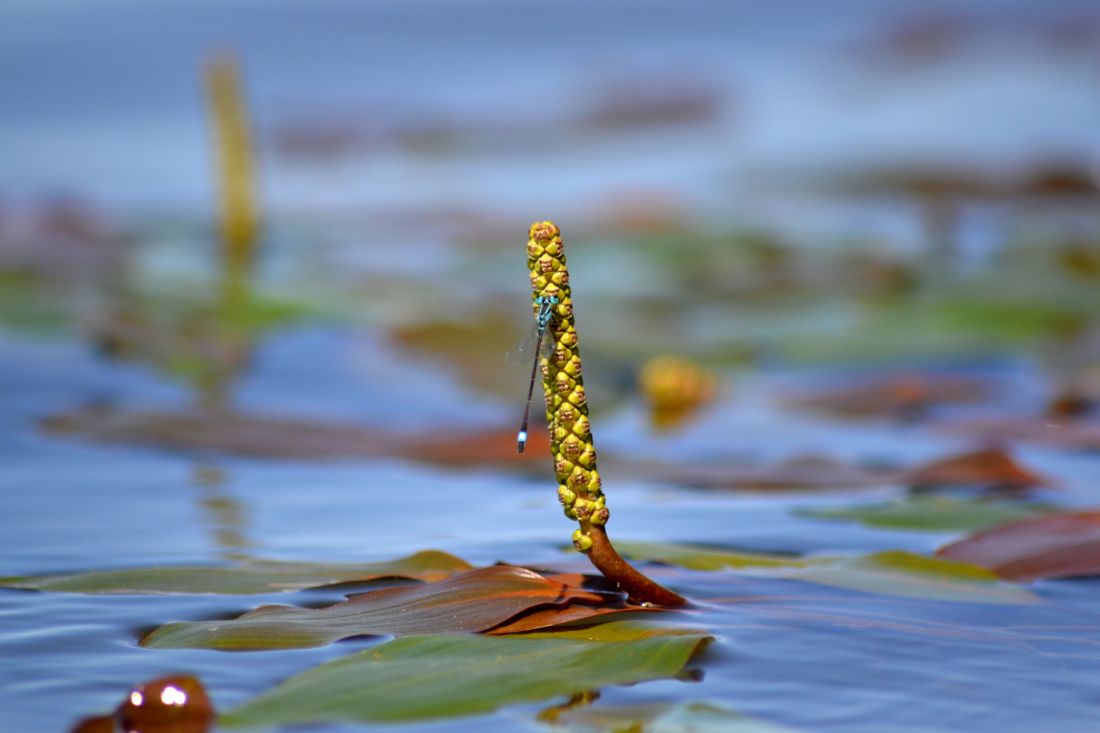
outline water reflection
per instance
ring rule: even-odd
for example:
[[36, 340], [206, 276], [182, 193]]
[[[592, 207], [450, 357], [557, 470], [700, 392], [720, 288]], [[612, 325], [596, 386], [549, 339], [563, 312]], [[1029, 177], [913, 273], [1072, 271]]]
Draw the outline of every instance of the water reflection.
[[248, 534], [249, 518], [247, 505], [235, 497], [228, 489], [229, 477], [223, 467], [211, 462], [196, 462], [192, 472], [192, 481], [198, 492], [198, 503], [204, 523], [209, 529], [212, 543], [223, 560], [237, 561], [250, 559], [253, 543]]

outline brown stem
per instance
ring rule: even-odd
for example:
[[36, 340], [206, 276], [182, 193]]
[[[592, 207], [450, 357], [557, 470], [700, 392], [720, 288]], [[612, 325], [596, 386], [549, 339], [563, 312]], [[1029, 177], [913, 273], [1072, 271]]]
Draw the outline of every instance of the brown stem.
[[588, 535], [592, 540], [592, 547], [588, 553], [590, 561], [605, 577], [613, 582], [633, 600], [668, 607], [678, 607], [687, 605], [687, 599], [657, 583], [637, 570], [617, 553], [603, 527], [591, 526]]

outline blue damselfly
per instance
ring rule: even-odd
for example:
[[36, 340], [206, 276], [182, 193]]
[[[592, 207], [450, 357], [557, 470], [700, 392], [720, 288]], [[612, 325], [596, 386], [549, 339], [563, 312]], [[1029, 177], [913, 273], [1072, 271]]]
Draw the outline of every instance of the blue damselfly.
[[548, 328], [553, 317], [553, 309], [559, 299], [555, 296], [540, 296], [534, 300], [539, 309], [536, 316], [536, 339], [533, 351], [533, 360], [522, 422], [517, 435], [517, 453], [523, 453], [526, 444], [530, 409], [539, 361]]

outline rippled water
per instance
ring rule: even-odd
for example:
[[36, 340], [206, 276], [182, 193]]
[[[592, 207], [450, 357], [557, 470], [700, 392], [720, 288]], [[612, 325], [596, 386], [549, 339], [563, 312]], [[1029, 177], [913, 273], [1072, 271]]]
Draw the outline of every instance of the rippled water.
[[[391, 460], [314, 463], [199, 457], [226, 472], [223, 485], [203, 487], [193, 479], [197, 459], [149, 449], [101, 446], [44, 437], [35, 428], [35, 417], [95, 397], [168, 402], [181, 396], [146, 372], [100, 363], [79, 347], [10, 340], [3, 342], [3, 380], [10, 399], [2, 415], [3, 496], [1, 575], [162, 564], [211, 563], [242, 553], [269, 558], [343, 561], [385, 559], [433, 546], [477, 562], [576, 563], [559, 551], [570, 527], [559, 516], [550, 476], [521, 477], [497, 471], [437, 469]], [[693, 666], [703, 672], [699, 682], [663, 681], [605, 691], [603, 701], [712, 700], [752, 715], [807, 731], [1091, 731], [1100, 723], [1095, 679], [1100, 671], [1100, 583], [1090, 579], [1038, 583], [1039, 605], [998, 606], [902, 599], [765, 579], [654, 570], [698, 604], [680, 622], [711, 630], [719, 639]], [[170, 620], [194, 620], [237, 614], [263, 603], [316, 603], [340, 598], [334, 590], [235, 598], [205, 596], [107, 597], [0, 591], [0, 644], [4, 659], [0, 715], [5, 730], [59, 730], [81, 715], [109, 709], [133, 682], [173, 672], [198, 673], [222, 710], [268, 688], [283, 678], [371, 643], [362, 640], [299, 651], [229, 654], [210, 651], [140, 649], [135, 641], [144, 630]], [[824, 552], [898, 548], [930, 552], [946, 535], [879, 530], [794, 518], [790, 507], [845, 502], [857, 494], [754, 496], [717, 494], [609, 477], [607, 481], [616, 537], [719, 543], [757, 550]], [[751, 403], [728, 407], [693, 430], [697, 451], [737, 448], [772, 437], [791, 446], [843, 444], [850, 451], [905, 450], [918, 437], [933, 451], [939, 439], [921, 428], [836, 428], [789, 415], [782, 423]], [[1069, 504], [1095, 501], [1094, 457], [1032, 450], [1023, 459], [1063, 480]], [[345, 399], [363, 399], [373, 388], [345, 366], [330, 366], [340, 391], [313, 386], [312, 409], [318, 415]], [[511, 730], [531, 727], [529, 705], [485, 717], [409, 728], [415, 730]], [[352, 334], [307, 331], [285, 334], [286, 343], [326, 343], [309, 356], [334, 365]], [[630, 411], [607, 419], [609, 448], [652, 440]], [[448, 409], [411, 397], [403, 409], [447, 427]], [[246, 381], [246, 392], [275, 395], [280, 378], [261, 369]], [[471, 503], [469, 497], [489, 495], [496, 501]]]

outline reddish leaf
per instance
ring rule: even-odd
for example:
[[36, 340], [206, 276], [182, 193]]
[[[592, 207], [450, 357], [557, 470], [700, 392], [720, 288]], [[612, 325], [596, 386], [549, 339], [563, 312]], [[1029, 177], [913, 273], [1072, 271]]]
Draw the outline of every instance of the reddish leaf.
[[[576, 604], [539, 608], [508, 621], [486, 632], [491, 635], [502, 635], [540, 630], [580, 621], [584, 621], [615, 614], [658, 612], [668, 610], [654, 605], [642, 606], [628, 603], [621, 592], [613, 591], [604, 591], [594, 590], [604, 595], [604, 603], [598, 606]], [[560, 582], [571, 588], [578, 588], [606, 581], [602, 578], [575, 573], [547, 575], [548, 579]]]
[[844, 417], [887, 417], [910, 419], [923, 415], [929, 408], [942, 403], [963, 403], [980, 401], [988, 395], [988, 384], [984, 381], [961, 377], [933, 377], [918, 375], [904, 375], [800, 396], [788, 400], [791, 405]]
[[124, 569], [24, 577], [0, 578], [0, 587], [39, 590], [49, 592], [101, 593], [107, 594], [188, 593], [251, 594], [280, 592], [348, 583], [361, 583], [388, 578], [436, 581], [473, 568], [461, 558], [440, 551], [424, 550], [396, 560], [371, 563], [310, 563], [256, 559], [228, 566], [177, 566]]
[[[142, 646], [174, 648], [208, 648], [231, 650], [279, 649], [318, 646], [354, 636], [388, 634], [400, 635], [430, 633], [475, 633], [494, 628], [528, 611], [545, 607], [563, 607], [574, 603], [605, 605], [610, 594], [591, 591], [544, 577], [528, 569], [509, 566], [494, 566], [475, 570], [440, 581], [413, 586], [389, 588], [357, 595], [344, 602], [318, 609], [276, 605], [261, 607], [232, 620], [168, 624], [155, 630], [142, 639]], [[613, 602], [621, 603], [622, 594], [612, 596]]]
[[614, 605], [598, 607], [585, 605], [575, 605], [538, 609], [518, 617], [486, 632], [489, 635], [504, 635], [549, 629], [571, 623], [598, 619], [603, 620], [615, 620], [602, 618], [608, 615], [659, 612], [668, 610], [657, 606], [638, 606], [622, 603]]
[[[463, 465], [523, 461], [515, 452], [515, 436], [513, 430], [463, 431], [433, 431], [431, 435], [405, 434], [353, 424], [318, 422], [299, 419], [241, 414], [228, 411], [196, 411], [182, 412], [128, 411], [112, 407], [94, 406], [50, 417], [43, 421], [44, 429], [52, 433], [78, 436], [100, 442], [149, 445], [176, 450], [278, 458], [311, 459], [317, 460], [377, 456], [395, 456], [448, 465]], [[540, 455], [547, 449], [548, 437], [544, 431], [532, 430], [529, 440], [529, 452]]]
[[962, 486], [971, 485], [1010, 489], [1023, 489], [1050, 485], [1048, 480], [1018, 464], [1006, 451], [992, 447], [984, 449], [950, 456], [923, 464], [905, 473], [903, 477], [904, 484], [919, 487]]
[[76, 725], [71, 733], [111, 733], [116, 730], [132, 733], [206, 733], [214, 721], [215, 711], [202, 685], [197, 678], [189, 676], [176, 676], [156, 679], [133, 688], [112, 715], [85, 719]]
[[942, 557], [986, 567], [1002, 577], [1017, 581], [1029, 581], [1046, 578], [1058, 578], [1100, 574], [1100, 511], [1077, 512], [1042, 516], [997, 526], [941, 548], [937, 554]]
[[995, 447], [940, 458], [905, 471], [850, 465], [821, 456], [799, 456], [768, 467], [705, 465], [670, 466], [661, 464], [645, 465], [645, 476], [696, 487], [756, 491], [870, 488], [893, 484], [903, 484], [925, 488], [938, 488], [962, 486], [979, 486], [1000, 489], [1024, 489], [1036, 486], [1050, 486], [1051, 482], [1017, 463], [1007, 452]]
[[896, 472], [870, 470], [841, 463], [828, 458], [816, 456], [803, 456], [790, 459], [770, 467], [752, 468], [733, 466], [680, 466], [673, 468], [656, 469], [650, 476], [664, 474], [668, 480], [687, 485], [704, 488], [722, 488], [755, 491], [873, 487], [893, 483], [897, 477]]

